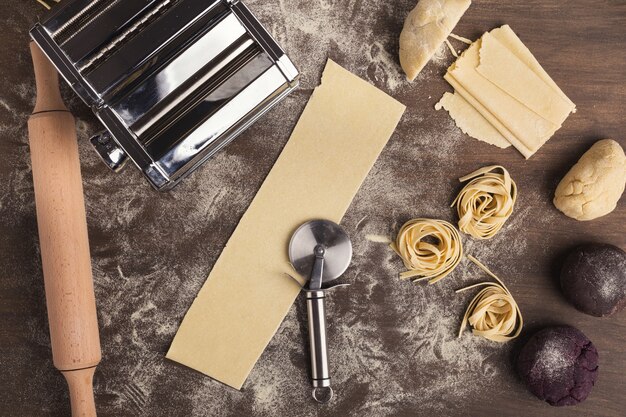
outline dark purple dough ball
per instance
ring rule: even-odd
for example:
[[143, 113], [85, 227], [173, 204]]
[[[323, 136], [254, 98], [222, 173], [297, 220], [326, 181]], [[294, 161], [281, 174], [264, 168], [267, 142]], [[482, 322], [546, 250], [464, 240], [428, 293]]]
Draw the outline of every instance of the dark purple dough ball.
[[598, 352], [590, 340], [579, 330], [570, 326], [555, 326], [544, 329], [533, 335], [522, 349], [517, 359], [517, 370], [529, 390], [540, 399], [545, 401], [554, 406], [575, 405], [585, 400], [591, 391], [596, 380], [598, 371]]
[[626, 306], [626, 253], [618, 247], [606, 244], [588, 244], [574, 249], [567, 257], [561, 271], [561, 287], [566, 297], [576, 308], [585, 313], [598, 317], [610, 315], [620, 311]]

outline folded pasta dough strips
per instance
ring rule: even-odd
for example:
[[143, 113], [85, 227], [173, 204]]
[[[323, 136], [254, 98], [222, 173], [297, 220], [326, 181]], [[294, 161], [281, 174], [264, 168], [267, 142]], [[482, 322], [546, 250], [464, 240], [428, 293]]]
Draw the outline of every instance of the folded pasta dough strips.
[[[575, 105], [559, 88], [509, 26], [506, 25], [486, 33], [466, 50], [456, 62], [451, 65], [444, 77], [455, 89], [455, 95], [446, 95], [436, 108], [445, 107], [455, 119], [460, 127], [473, 126], [472, 132], [480, 136], [482, 132], [492, 132], [487, 125], [496, 129], [503, 138], [517, 148], [526, 158], [530, 158], [562, 125], [571, 112], [575, 111]], [[494, 144], [493, 134], [488, 138], [477, 138]], [[465, 110], [468, 102], [477, 112], [472, 112]]]
[[308, 220], [322, 218], [339, 222], [348, 208], [355, 194], [393, 132], [405, 108], [402, 104], [329, 60], [323, 74], [321, 85], [315, 89], [286, 146], [219, 257], [208, 278], [184, 319], [167, 354], [168, 358], [195, 369], [237, 389], [241, 388], [251, 369], [278, 328], [300, 291], [300, 287], [287, 274], [292, 272], [286, 252], [291, 235], [299, 225]]

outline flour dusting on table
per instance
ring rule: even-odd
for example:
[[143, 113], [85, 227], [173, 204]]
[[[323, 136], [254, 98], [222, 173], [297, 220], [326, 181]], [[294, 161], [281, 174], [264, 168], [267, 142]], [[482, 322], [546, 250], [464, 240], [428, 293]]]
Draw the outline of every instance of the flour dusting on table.
[[[387, 244], [366, 240], [368, 234], [394, 237], [403, 222], [415, 217], [440, 218], [454, 223], [458, 220], [450, 204], [462, 186], [457, 178], [487, 164], [510, 162], [509, 170], [521, 189], [514, 213], [495, 239], [480, 242], [463, 235], [464, 251], [480, 260], [505, 282], [515, 297], [531, 284], [543, 292], [549, 285], [546, 271], [537, 269], [553, 257], [555, 248], [571, 237], [567, 220], [551, 206], [552, 193], [560, 174], [551, 164], [566, 158], [576, 161], [565, 138], [559, 138], [533, 161], [511, 158], [510, 152], [469, 141], [447, 116], [432, 109], [442, 92], [451, 90], [441, 78], [453, 58], [443, 46], [414, 82], [408, 83], [397, 61], [398, 39], [405, 16], [417, 1], [313, 0], [246, 0], [246, 4], [277, 39], [302, 72], [301, 87], [170, 193], [155, 193], [132, 166], [118, 174], [109, 173], [89, 146], [88, 137], [102, 128], [88, 108], [64, 85], [64, 96], [77, 121], [103, 357], [94, 377], [99, 416], [343, 416], [468, 415], [472, 401], [526, 395], [511, 366], [512, 343], [498, 344], [473, 335], [469, 329], [457, 338], [463, 314], [475, 292], [454, 293], [455, 289], [490, 278], [465, 259], [452, 274], [433, 286], [400, 281], [397, 274], [405, 267]], [[342, 223], [352, 238], [354, 249], [353, 263], [342, 280], [353, 285], [329, 294], [328, 305], [330, 367], [337, 398], [324, 408], [311, 400], [305, 307], [302, 296], [297, 300], [240, 392], [163, 358], [180, 323], [237, 224], [280, 153], [319, 78], [327, 56], [407, 105], [407, 112], [358, 193]], [[45, 415], [69, 415], [66, 383], [52, 367], [36, 234], [35, 215], [25, 121], [35, 102], [27, 31], [40, 11], [33, 1], [8, 10], [6, 53], [1, 57], [8, 75], [1, 79], [0, 128], [4, 178], [0, 202], [6, 234], [4, 270], [10, 292], [21, 294], [23, 321], [22, 350], [8, 352], [3, 364], [28, 384], [28, 403], [0, 395], [13, 408], [24, 406]], [[549, 241], [542, 232], [550, 228], [566, 230]], [[529, 412], [541, 413], [545, 405], [528, 400]], [[607, 404], [611, 386], [593, 394]], [[562, 301], [556, 289], [545, 298], [554, 305]], [[481, 28], [496, 22], [485, 16]], [[619, 241], [617, 232], [609, 238]], [[474, 20], [472, 30], [480, 29]]]

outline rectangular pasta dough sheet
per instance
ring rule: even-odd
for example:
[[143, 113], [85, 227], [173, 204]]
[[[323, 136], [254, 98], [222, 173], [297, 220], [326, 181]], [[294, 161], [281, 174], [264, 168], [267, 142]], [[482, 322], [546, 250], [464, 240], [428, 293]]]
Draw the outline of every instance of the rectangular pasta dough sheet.
[[[511, 132], [530, 151], [527, 157], [531, 155], [556, 131], [558, 127], [530, 109], [486, 78], [477, 71], [480, 61], [480, 57], [483, 53], [483, 42], [481, 38], [469, 47], [446, 74], [446, 78], [449, 82], [448, 77], [452, 77], [477, 101], [495, 118]], [[508, 68], [509, 62], [501, 62], [502, 68]], [[463, 97], [469, 101], [469, 97]]]
[[484, 118], [476, 108], [462, 97], [457, 90], [453, 93], [446, 92], [441, 99], [435, 106], [436, 111], [443, 108], [447, 111], [460, 129], [466, 134], [477, 139], [501, 148], [506, 148], [512, 145], [488, 120]]
[[308, 220], [319, 218], [340, 222], [360, 186], [393, 132], [405, 109], [401, 103], [329, 60], [323, 73], [321, 85], [315, 89], [286, 146], [232, 235], [183, 321], [167, 354], [168, 358], [201, 372], [239, 390], [254, 365], [291, 307], [301, 289], [286, 273], [293, 273], [288, 263], [287, 246], [291, 235], [299, 225]]
[[[485, 34], [468, 48], [463, 54], [448, 70], [444, 78], [455, 88], [455, 92], [476, 109], [481, 116], [459, 109], [459, 100], [453, 101], [448, 100], [448, 111], [459, 126], [467, 126], [473, 124], [482, 126], [486, 120], [527, 158], [531, 156], [559, 129], [570, 113], [575, 111], [575, 106], [560, 89], [508, 25], [504, 25]], [[481, 132], [481, 139], [491, 144], [493, 140]]]
[[560, 127], [571, 111], [570, 102], [565, 100], [548, 84], [537, 74], [530, 69], [528, 65], [521, 60], [501, 43], [490, 33], [486, 33], [482, 38], [482, 46], [480, 50], [480, 63], [476, 69], [478, 73], [525, 106], [555, 125]]
[[529, 68], [549, 85], [565, 100], [569, 103], [571, 108], [575, 109], [575, 105], [558, 86], [541, 65], [530, 51], [523, 43], [510, 27], [509, 25], [503, 25], [502, 27], [494, 29], [489, 33], [492, 35], [529, 67]]

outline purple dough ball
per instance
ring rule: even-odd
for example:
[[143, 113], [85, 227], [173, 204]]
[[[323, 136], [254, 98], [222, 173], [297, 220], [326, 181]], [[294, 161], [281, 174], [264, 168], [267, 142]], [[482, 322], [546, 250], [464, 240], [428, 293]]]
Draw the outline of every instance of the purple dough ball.
[[590, 393], [596, 380], [598, 371], [598, 352], [590, 340], [579, 330], [570, 326], [554, 326], [542, 330], [533, 335], [522, 349], [517, 359], [517, 368], [518, 372], [528, 388], [534, 395], [554, 406], [575, 405], [585, 400]]
[[561, 287], [566, 298], [580, 311], [597, 317], [611, 315], [623, 309], [626, 305], [626, 253], [618, 247], [606, 244], [588, 244], [574, 249], [567, 257], [561, 271]]

